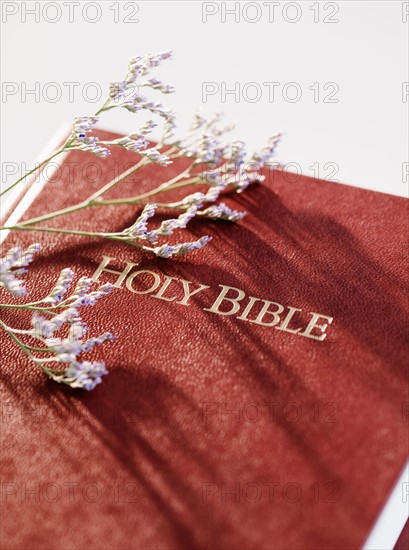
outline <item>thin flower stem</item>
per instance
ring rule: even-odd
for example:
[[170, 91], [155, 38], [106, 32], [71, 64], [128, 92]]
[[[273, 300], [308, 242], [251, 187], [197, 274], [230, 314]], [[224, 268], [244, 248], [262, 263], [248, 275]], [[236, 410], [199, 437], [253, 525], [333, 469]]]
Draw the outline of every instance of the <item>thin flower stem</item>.
[[14, 226], [4, 227], [0, 229], [9, 230], [24, 230], [46, 232], [68, 234], [101, 238], [123, 242], [132, 246], [142, 249], [146, 251], [152, 251], [152, 248], [137, 243], [126, 238], [120, 237], [115, 234], [96, 232], [91, 232], [75, 230], [44, 227], [34, 226], [35, 227], [16, 225]]
[[53, 357], [49, 358], [38, 358], [33, 355], [31, 351], [49, 352], [51, 350], [45, 350], [38, 348], [33, 348], [24, 344], [14, 333], [10, 331], [10, 327], [7, 326], [4, 322], [0, 320], [0, 325], [14, 342], [18, 345], [23, 352], [33, 361], [36, 366], [41, 368], [47, 375], [52, 377], [57, 371], [56, 369], [50, 369], [44, 366], [43, 362], [55, 362], [55, 359]]
[[1, 304], [0, 302], [0, 307], [14, 307], [23, 308], [27, 306], [35, 306], [35, 305], [44, 303], [44, 300], [38, 300], [40, 301], [30, 302], [23, 305], [18, 305], [12, 306], [8, 304]]
[[46, 353], [50, 353], [50, 349], [44, 348], [38, 348], [30, 346], [25, 344], [25, 346], [29, 351], [40, 352]]
[[[109, 182], [95, 193], [90, 195], [87, 199], [76, 204], [41, 216], [24, 221], [19, 223], [20, 226], [29, 226], [34, 224], [52, 219], [92, 206], [97, 206], [104, 203], [99, 198], [110, 189], [132, 174], [150, 161], [144, 157], [138, 163]], [[175, 150], [175, 148], [170, 148], [166, 153]], [[1, 230], [6, 228], [0, 228]]]
[[[56, 313], [49, 308], [40, 307], [28, 305], [26, 304], [22, 305], [12, 304], [0, 304], [0, 308], [3, 309], [15, 309], [30, 310], [43, 311], [48, 313], [51, 315], [56, 315]], [[65, 306], [56, 305], [55, 308], [63, 307], [67, 307]]]
[[12, 332], [15, 334], [24, 334], [29, 335], [27, 334], [32, 334], [32, 332], [31, 330], [27, 330], [17, 329], [9, 326], [5, 324], [4, 324], [8, 331]]
[[16, 225], [2, 228], [2, 229], [15, 230], [25, 230], [45, 232], [49, 232], [69, 234], [84, 236], [100, 237], [111, 238], [111, 234], [106, 234], [102, 232], [91, 232], [69, 229], [56, 228], [36, 226], [37, 227], [26, 227], [22, 224], [18, 224]]
[[[88, 197], [87, 202], [91, 203], [97, 199], [98, 199], [109, 190], [115, 186], [127, 177], [131, 175], [142, 167], [150, 162], [147, 157], [143, 157], [138, 163], [127, 170], [115, 178], [100, 189], [96, 192]], [[169, 155], [169, 153], [173, 152], [177, 149], [175, 147], [171, 147], [171, 148], [163, 153]]]
[[25, 352], [28, 357], [34, 361], [36, 361], [36, 358], [30, 353], [25, 345], [14, 333], [10, 331], [9, 327], [2, 321], [0, 319], [0, 325], [7, 333], [16, 344]]
[[[98, 201], [98, 205], [133, 204], [147, 204], [146, 202], [144, 203], [144, 199], [154, 196], [161, 193], [197, 183], [200, 183], [200, 178], [192, 178], [183, 182], [168, 184], [169, 182], [166, 183], [153, 190], [137, 196], [120, 199], [102, 200]], [[180, 176], [182, 177], [174, 178], [174, 181], [177, 181], [184, 176]]]
[[138, 163], [127, 170], [115, 178], [93, 194], [89, 196], [86, 202], [90, 203], [100, 197], [106, 192], [115, 186], [122, 181], [127, 177], [131, 175], [139, 169], [145, 164], [149, 162], [144, 156]]
[[[32, 359], [38, 364], [39, 361], [43, 362], [52, 363], [56, 361], [57, 360], [53, 357], [42, 358], [38, 358], [33, 356]], [[52, 350], [46, 350], [49, 352]]]
[[59, 154], [64, 151], [64, 147], [57, 151], [49, 157], [33, 168], [26, 173], [6, 189], [0, 192], [0, 197], [12, 189], [22, 181], [29, 176], [34, 173]]
[[159, 187], [153, 190], [140, 195], [133, 199], [141, 200], [160, 193], [193, 184], [200, 183], [201, 179], [197, 177], [193, 177], [185, 181], [180, 182], [179, 180], [186, 176], [176, 177], [168, 182], [159, 186]]
[[[26, 221], [19, 222], [20, 227], [29, 229], [28, 225], [29, 226], [35, 224], [39, 222], [45, 221], [64, 215], [77, 211], [92, 205], [84, 201], [63, 209], [59, 210], [34, 218], [30, 219]], [[6, 228], [0, 228], [1, 230]]]
[[103, 112], [119, 106], [120, 105], [109, 105], [111, 99], [112, 98], [108, 97], [105, 102], [101, 107], [94, 115], [94, 116], [98, 116], [99, 114]]
[[[34, 218], [25, 221], [19, 222], [19, 229], [30, 229], [29, 226], [58, 217], [81, 210], [87, 207], [120, 204], [132, 204], [139, 203], [143, 204], [143, 200], [147, 198], [166, 191], [185, 186], [200, 183], [200, 178], [192, 178], [183, 182], [177, 183], [180, 179], [187, 177], [185, 172], [166, 182], [155, 189], [146, 193], [131, 198], [104, 200], [98, 198], [104, 193], [137, 170], [143, 160], [142, 161], [119, 176], [110, 182], [105, 186], [85, 200], [71, 206]], [[0, 230], [11, 228], [1, 227]], [[63, 232], [63, 230], [58, 231]]]

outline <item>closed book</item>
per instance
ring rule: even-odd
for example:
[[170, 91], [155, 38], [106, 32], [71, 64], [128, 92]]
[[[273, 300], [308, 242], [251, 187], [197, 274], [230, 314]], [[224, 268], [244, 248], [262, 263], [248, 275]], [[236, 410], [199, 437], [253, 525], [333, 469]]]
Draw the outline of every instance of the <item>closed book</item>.
[[[364, 545], [398, 479], [408, 457], [408, 201], [403, 198], [296, 175], [277, 170], [264, 170], [265, 181], [224, 199], [230, 207], [248, 212], [240, 224], [196, 219], [167, 242], [196, 240], [205, 233], [213, 240], [200, 251], [166, 260], [117, 241], [51, 232], [11, 230], [2, 246], [42, 244], [26, 278], [31, 301], [48, 294], [63, 268], [72, 266], [77, 276], [93, 276], [98, 283], [118, 283], [118, 287], [92, 307], [81, 308], [91, 336], [110, 330], [117, 339], [93, 349], [86, 357], [105, 360], [109, 373], [93, 391], [75, 390], [51, 380], [2, 332], [2, 515], [1, 538], [2, 548], [25, 549], [236, 548], [245, 549], [357, 549]], [[134, 153], [117, 150], [106, 160], [72, 150], [21, 215], [23, 221], [82, 201], [134, 161]], [[41, 226], [99, 232], [120, 231], [134, 222], [139, 210], [133, 204], [92, 207], [44, 222]], [[148, 165], [108, 193], [110, 199], [142, 193], [175, 176], [187, 162], [182, 158], [168, 167]], [[30, 326], [31, 313], [7, 310], [5, 321], [14, 326]], [[176, 190], [168, 194], [170, 201], [184, 195]], [[1, 301], [15, 302], [1, 289]], [[102, 139], [113, 138], [111, 133], [98, 132]]]

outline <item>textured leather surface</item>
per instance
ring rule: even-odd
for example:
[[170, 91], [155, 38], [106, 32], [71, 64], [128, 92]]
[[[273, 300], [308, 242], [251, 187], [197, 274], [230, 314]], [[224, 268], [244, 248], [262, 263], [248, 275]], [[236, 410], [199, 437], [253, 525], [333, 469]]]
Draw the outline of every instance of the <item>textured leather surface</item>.
[[[116, 291], [92, 308], [82, 309], [93, 336], [110, 329], [119, 337], [87, 357], [105, 359], [111, 372], [93, 392], [73, 391], [48, 380], [27, 362], [21, 351], [2, 334], [2, 547], [17, 549], [255, 548], [282, 549], [356, 549], [364, 542], [408, 456], [408, 419], [403, 412], [409, 399], [407, 361], [408, 267], [407, 263], [408, 203], [405, 199], [303, 177], [293, 181], [278, 171], [266, 175], [266, 181], [225, 202], [249, 213], [239, 225], [208, 221], [192, 222], [189, 236], [213, 235], [213, 241], [200, 252], [173, 260], [157, 259], [126, 246], [94, 239], [33, 232], [11, 233], [5, 244], [41, 242], [44, 248], [33, 264], [27, 285], [33, 299], [42, 297], [52, 286], [61, 268], [72, 265], [78, 275], [92, 275], [104, 255], [117, 258], [109, 267], [121, 270], [127, 261], [139, 263], [138, 268], [164, 274], [211, 287], [192, 298], [190, 307], [132, 292], [125, 288]], [[241, 289], [248, 295], [335, 318], [323, 342], [207, 311], [220, 291], [220, 283]], [[56, 178], [52, 178], [26, 214], [25, 219], [79, 201], [112, 177], [115, 163], [127, 164], [133, 157], [124, 151], [105, 161], [74, 152]], [[133, 206], [95, 208], [50, 221], [49, 225], [88, 230], [120, 230], [136, 219]], [[172, 176], [176, 167], [154, 167], [128, 180], [124, 187], [130, 196]], [[11, 312], [6, 318], [15, 324], [28, 318]], [[114, 281], [114, 276], [104, 272], [100, 281]], [[180, 292], [176, 284], [167, 292]]]

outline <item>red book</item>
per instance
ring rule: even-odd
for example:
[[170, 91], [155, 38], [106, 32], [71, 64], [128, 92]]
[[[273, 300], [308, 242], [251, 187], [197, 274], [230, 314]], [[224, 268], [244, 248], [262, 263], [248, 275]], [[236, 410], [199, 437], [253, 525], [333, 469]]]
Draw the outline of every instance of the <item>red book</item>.
[[[44, 246], [33, 262], [26, 284], [32, 300], [45, 296], [64, 267], [73, 267], [77, 276], [98, 274], [98, 282], [114, 282], [127, 269], [120, 288], [83, 313], [92, 334], [112, 330], [118, 339], [91, 352], [106, 361], [110, 373], [94, 391], [75, 390], [53, 382], [33, 366], [11, 340], [2, 334], [2, 513], [1, 542], [3, 548], [24, 549], [142, 548], [355, 549], [363, 546], [400, 475], [408, 457], [408, 209], [407, 199], [303, 177], [290, 179], [280, 170], [264, 171], [267, 180], [225, 200], [231, 207], [249, 212], [240, 224], [192, 220], [183, 240], [194, 240], [207, 233], [214, 240], [200, 251], [168, 261], [107, 240], [32, 231], [10, 233], [2, 247], [39, 242]], [[21, 217], [25, 220], [79, 201], [113, 178], [113, 170], [134, 160], [131, 152], [118, 151], [105, 161], [73, 151]], [[46, 222], [51, 227], [69, 227], [79, 230], [120, 231], [135, 221], [136, 207], [127, 205], [91, 208]], [[125, 181], [120, 195], [141, 193], [179, 172], [177, 164], [166, 168], [153, 165]], [[9, 322], [27, 322], [26, 314], [7, 313]], [[98, 132], [106, 140], [113, 135]]]

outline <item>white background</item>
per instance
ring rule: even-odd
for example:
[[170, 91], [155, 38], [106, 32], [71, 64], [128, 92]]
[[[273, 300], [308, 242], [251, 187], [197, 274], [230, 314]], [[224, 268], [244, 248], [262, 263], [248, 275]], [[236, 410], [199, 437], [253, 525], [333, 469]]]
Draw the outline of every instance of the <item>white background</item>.
[[[60, 2], [58, 7], [55, 2], [2, 2], [2, 183], [11, 183], [25, 166], [31, 166], [54, 132], [76, 115], [93, 114], [98, 104], [92, 100], [98, 91], [105, 92], [108, 81], [124, 79], [128, 57], [170, 48], [174, 50], [174, 61], [163, 64], [156, 76], [176, 86], [177, 94], [162, 97], [179, 115], [181, 132], [198, 108], [209, 114], [215, 111], [224, 111], [228, 119], [238, 123], [233, 136], [247, 141], [251, 150], [262, 145], [268, 136], [279, 128], [286, 132], [278, 156], [290, 169], [328, 179], [335, 167], [339, 171], [332, 179], [371, 189], [407, 196], [408, 188], [405, 166], [408, 145], [407, 104], [402, 96], [403, 83], [408, 81], [408, 23], [404, 24], [405, 3], [392, 1], [284, 2], [274, 7], [275, 2], [214, 2], [186, 1], [108, 2]], [[125, 132], [138, 128], [138, 121], [133, 114], [116, 110], [105, 115], [102, 126]], [[203, 88], [207, 81], [217, 92], [204, 101]], [[276, 82], [274, 98], [264, 82]], [[223, 89], [236, 89], [239, 93], [222, 96]], [[323, 102], [335, 88], [334, 103]], [[70, 97], [68, 82], [78, 83]], [[291, 102], [298, 90], [302, 94], [300, 100]], [[225, 8], [237, 10], [235, 14], [223, 13]], [[25, 93], [37, 88], [36, 94]], [[54, 101], [57, 92], [62, 96]], [[315, 93], [309, 88], [315, 84]]]
[[[18, 2], [4, 0], [1, 4], [2, 38], [1, 70], [2, 74], [1, 184], [11, 183], [36, 161], [40, 152], [64, 123], [68, 126], [74, 115], [92, 115], [100, 104], [93, 101], [95, 92], [107, 90], [108, 81], [124, 79], [128, 57], [172, 48], [175, 61], [165, 63], [157, 72], [157, 77], [176, 86], [177, 94], [163, 97], [163, 102], [177, 110], [182, 133], [197, 108], [208, 114], [216, 111], [224, 111], [227, 119], [238, 122], [233, 137], [246, 140], [250, 149], [259, 148], [273, 132], [281, 128], [286, 134], [279, 150], [280, 159], [291, 170], [325, 178], [331, 177], [348, 184], [408, 197], [407, 155], [408, 145], [408, 99], [405, 94], [408, 81], [408, 31], [407, 2], [389, 1], [211, 2], [190, 1], [148, 2], [108, 1]], [[407, 514], [406, 506], [401, 500], [401, 480], [396, 486], [394, 506], [391, 500], [364, 548], [391, 548]], [[131, 113], [115, 111], [105, 114], [100, 126], [127, 133], [139, 127], [138, 119]], [[265, 82], [276, 83], [272, 97]], [[217, 92], [203, 97], [204, 86]], [[222, 92], [235, 89], [236, 95]], [[302, 93], [296, 101], [294, 92]], [[254, 102], [255, 94], [262, 93]]]

